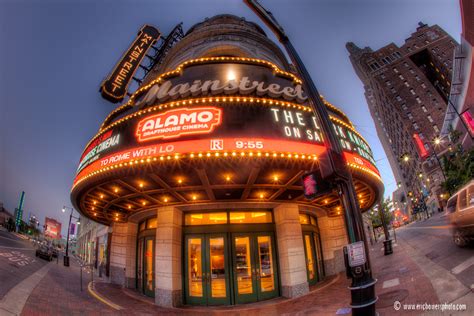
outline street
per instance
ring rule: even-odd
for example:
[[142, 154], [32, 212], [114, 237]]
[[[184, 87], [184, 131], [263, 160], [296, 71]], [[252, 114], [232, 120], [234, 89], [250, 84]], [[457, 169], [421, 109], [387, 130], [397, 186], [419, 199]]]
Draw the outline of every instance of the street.
[[0, 278], [1, 282], [0, 291], [0, 299], [4, 297], [9, 290], [34, 273], [48, 263], [48, 261], [36, 258], [35, 255], [35, 249], [33, 245], [30, 241], [26, 240], [4, 230], [0, 230]]
[[430, 260], [448, 271], [458, 279], [463, 284], [470, 289], [474, 288], [474, 247], [459, 248], [452, 242], [452, 233], [446, 216], [442, 213], [438, 213], [425, 221], [418, 222], [402, 227], [396, 231], [397, 238], [401, 238], [406, 243]]

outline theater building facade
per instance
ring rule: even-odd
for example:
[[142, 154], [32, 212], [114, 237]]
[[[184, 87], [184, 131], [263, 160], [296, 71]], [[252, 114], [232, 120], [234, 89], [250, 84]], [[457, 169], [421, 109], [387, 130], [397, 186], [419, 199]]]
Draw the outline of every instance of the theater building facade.
[[[71, 193], [71, 198], [75, 208], [90, 219], [109, 226], [110, 236], [110, 281], [154, 298], [158, 306], [199, 305], [229, 305], [256, 302], [280, 296], [295, 297], [307, 293], [313, 284], [344, 270], [342, 247], [348, 243], [344, 221], [344, 210], [336, 192], [311, 200], [304, 199], [301, 178], [304, 173], [320, 167], [318, 158], [325, 150], [319, 123], [312, 113], [299, 79], [281, 51], [265, 34], [258, 25], [230, 15], [220, 15], [193, 26], [169, 52], [161, 63], [149, 72], [141, 87], [131, 95], [128, 101], [111, 112], [83, 152]], [[344, 149], [344, 155], [353, 176], [361, 211], [366, 212], [383, 194], [383, 186], [369, 146], [342, 111], [325, 100], [335, 130]]]

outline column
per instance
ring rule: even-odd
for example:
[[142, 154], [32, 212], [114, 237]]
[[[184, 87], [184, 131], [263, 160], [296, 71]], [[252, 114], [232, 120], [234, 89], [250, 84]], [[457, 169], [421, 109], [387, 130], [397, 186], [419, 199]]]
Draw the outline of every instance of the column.
[[280, 277], [283, 296], [289, 298], [300, 296], [309, 292], [309, 288], [307, 280], [307, 276], [303, 238], [301, 227], [299, 220], [299, 212], [298, 205], [294, 204], [282, 204], [274, 209], [274, 215], [276, 227], [276, 233], [278, 249], [280, 273]]
[[331, 217], [325, 216], [323, 217], [318, 217], [318, 224], [320, 231], [326, 276], [333, 275], [345, 270], [343, 251], [343, 246], [348, 244], [347, 235], [343, 216]]
[[137, 233], [138, 227], [136, 223], [127, 222], [129, 223], [114, 223], [113, 227], [111, 244], [110, 265], [110, 280], [112, 283], [121, 285], [130, 288], [135, 288], [136, 266], [136, 255]]
[[171, 307], [182, 305], [182, 269], [183, 265], [182, 252], [182, 211], [174, 207], [160, 207], [157, 214], [158, 222], [156, 232], [155, 275], [155, 303], [160, 306]]

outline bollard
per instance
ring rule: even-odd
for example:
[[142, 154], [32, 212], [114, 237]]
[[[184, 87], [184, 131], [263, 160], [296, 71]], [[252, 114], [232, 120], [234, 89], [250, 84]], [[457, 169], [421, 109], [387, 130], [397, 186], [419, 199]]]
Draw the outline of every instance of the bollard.
[[383, 241], [384, 247], [384, 255], [389, 255], [393, 253], [392, 244], [392, 240], [391, 239]]

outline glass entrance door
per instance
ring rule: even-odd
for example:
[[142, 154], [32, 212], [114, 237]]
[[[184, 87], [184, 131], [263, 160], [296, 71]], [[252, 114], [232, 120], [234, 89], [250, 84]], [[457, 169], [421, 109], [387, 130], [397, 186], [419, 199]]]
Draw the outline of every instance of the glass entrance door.
[[154, 248], [155, 241], [153, 237], [146, 237], [144, 238], [140, 238], [138, 242], [137, 261], [137, 287], [138, 291], [148, 296], [154, 297], [155, 284], [154, 273]]
[[273, 234], [267, 233], [252, 233], [250, 234], [232, 234], [232, 250], [233, 256], [234, 278], [233, 282], [235, 299], [236, 304], [243, 303], [254, 302], [274, 297], [278, 295], [278, 283], [276, 277], [276, 260]]
[[303, 235], [306, 263], [308, 284], [312, 285], [321, 280], [324, 274], [322, 256], [319, 235], [315, 232], [304, 232]]
[[304, 240], [305, 254], [307, 272], [307, 276], [308, 282], [311, 285], [315, 284], [318, 280], [317, 275], [317, 262], [316, 258], [314, 241], [311, 235], [311, 233], [304, 233], [303, 236]]
[[187, 235], [185, 239], [185, 259], [186, 257], [185, 267], [186, 273], [185, 280], [186, 302], [191, 304], [208, 305], [230, 304], [229, 281], [229, 271], [227, 243], [225, 234], [202, 234], [198, 235]]

